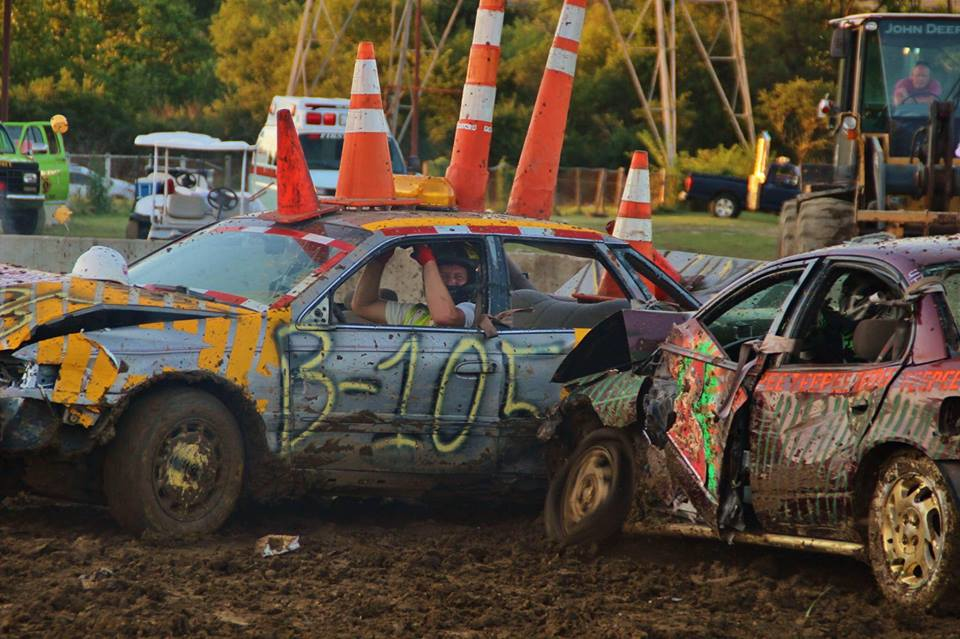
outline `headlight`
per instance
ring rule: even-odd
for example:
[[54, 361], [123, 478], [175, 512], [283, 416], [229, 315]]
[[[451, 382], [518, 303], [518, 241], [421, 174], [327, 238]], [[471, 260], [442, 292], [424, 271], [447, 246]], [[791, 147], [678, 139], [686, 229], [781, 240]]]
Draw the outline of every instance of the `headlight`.
[[38, 181], [38, 175], [35, 173], [24, 173], [23, 176], [23, 184], [36, 184]]

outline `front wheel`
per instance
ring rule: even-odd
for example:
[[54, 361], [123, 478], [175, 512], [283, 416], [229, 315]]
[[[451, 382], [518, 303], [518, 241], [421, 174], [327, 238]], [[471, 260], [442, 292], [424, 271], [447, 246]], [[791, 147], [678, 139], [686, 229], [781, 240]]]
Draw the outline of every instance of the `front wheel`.
[[546, 500], [544, 517], [547, 537], [565, 546], [604, 541], [620, 531], [629, 513], [635, 489], [635, 464], [631, 440], [622, 430], [609, 428], [601, 428], [589, 434], [581, 441], [572, 455], [552, 479]]
[[868, 550], [871, 566], [880, 589], [886, 598], [895, 604], [928, 609], [941, 603], [954, 605], [960, 578], [960, 517], [949, 486], [935, 463], [919, 452], [906, 452], [891, 457], [881, 468], [870, 507]]
[[120, 524], [135, 532], [149, 531], [176, 537], [215, 532], [233, 511], [241, 490], [244, 461], [243, 444], [239, 427], [232, 413], [216, 398], [205, 392], [188, 388], [169, 388], [152, 393], [136, 401], [118, 423], [118, 434], [108, 449], [104, 464], [104, 490], [111, 513]]
[[15, 208], [8, 205], [3, 207], [0, 217], [2, 224], [3, 232], [7, 234], [30, 235], [36, 234], [43, 230], [45, 222], [45, 214], [43, 205], [35, 209], [25, 208]]
[[739, 202], [735, 196], [725, 193], [716, 196], [711, 200], [708, 206], [709, 211], [715, 216], [719, 218], [735, 218], [739, 216], [741, 210]]

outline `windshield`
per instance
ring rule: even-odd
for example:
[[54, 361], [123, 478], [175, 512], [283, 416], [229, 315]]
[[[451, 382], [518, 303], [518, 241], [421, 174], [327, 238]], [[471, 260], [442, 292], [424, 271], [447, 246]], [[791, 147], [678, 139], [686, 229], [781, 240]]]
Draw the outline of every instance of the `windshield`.
[[[925, 122], [929, 116], [931, 102], [935, 100], [957, 101], [960, 81], [960, 20], [932, 19], [928, 20], [884, 20], [878, 23], [877, 31], [866, 31], [862, 96], [863, 127], [865, 131], [887, 131], [889, 117], [894, 130], [899, 126], [911, 127], [911, 121]], [[906, 155], [895, 151], [894, 155]]]
[[0, 154], [11, 154], [15, 153], [15, 147], [4, 127], [0, 127]]
[[151, 285], [209, 291], [242, 297], [267, 305], [274, 302], [315, 270], [339, 260], [367, 235], [366, 231], [341, 225], [316, 223], [300, 229], [273, 226], [270, 222], [259, 220], [228, 220], [176, 242], [136, 263], [130, 270], [130, 283], [140, 286]]
[[[310, 170], [338, 170], [343, 149], [343, 136], [332, 137], [326, 134], [316, 133], [300, 134], [300, 141]], [[402, 156], [395, 140], [388, 138], [393, 173], [403, 175], [406, 171]]]

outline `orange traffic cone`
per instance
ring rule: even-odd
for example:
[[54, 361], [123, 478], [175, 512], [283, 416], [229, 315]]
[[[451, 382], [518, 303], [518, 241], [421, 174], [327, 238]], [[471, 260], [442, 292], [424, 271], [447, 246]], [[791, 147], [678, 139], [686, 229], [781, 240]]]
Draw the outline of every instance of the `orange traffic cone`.
[[553, 199], [577, 59], [577, 55], [587, 2], [583, 0], [565, 0], [539, 90], [533, 115], [530, 122], [518, 165], [507, 208], [507, 213], [540, 219], [550, 219], [553, 206]]
[[[681, 276], [654, 247], [652, 241], [651, 199], [648, 154], [644, 151], [634, 151], [617, 216], [611, 234], [616, 237], [627, 241], [640, 253], [652, 261], [674, 280], [679, 281]], [[599, 285], [598, 293], [603, 296], [624, 296], [619, 286], [605, 273]], [[645, 283], [658, 299], [665, 299], [668, 295], [645, 279]]]
[[395, 197], [394, 185], [387, 136], [387, 125], [383, 110], [374, 46], [371, 42], [361, 42], [358, 47], [351, 92], [350, 107], [348, 113], [336, 193], [337, 200], [389, 200]]
[[492, 128], [492, 120], [496, 94], [496, 76], [501, 53], [500, 46], [505, 4], [505, 0], [480, 0], [475, 24], [459, 118], [456, 129], [450, 164], [445, 175], [455, 192], [458, 209], [482, 211], [489, 176], [488, 160]]
[[319, 206], [316, 192], [290, 111], [285, 108], [276, 112], [277, 132], [277, 208], [272, 218], [284, 222], [294, 222], [309, 218], [317, 213]]

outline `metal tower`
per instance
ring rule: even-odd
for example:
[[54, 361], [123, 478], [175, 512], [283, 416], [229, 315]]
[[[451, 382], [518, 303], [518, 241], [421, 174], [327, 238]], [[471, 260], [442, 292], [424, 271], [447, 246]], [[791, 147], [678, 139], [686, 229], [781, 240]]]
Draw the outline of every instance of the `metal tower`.
[[[717, 96], [740, 144], [751, 148], [755, 142], [755, 131], [737, 0], [637, 0], [642, 9], [626, 33], [608, 0], [603, 0], [615, 38], [618, 42], [630, 79], [641, 105], [647, 125], [656, 143], [659, 156], [671, 167], [675, 162], [677, 149], [677, 54], [678, 18], [687, 29], [699, 57], [712, 81]], [[630, 51], [639, 51], [655, 56], [651, 77], [645, 89]], [[652, 42], [647, 39], [652, 32]]]

